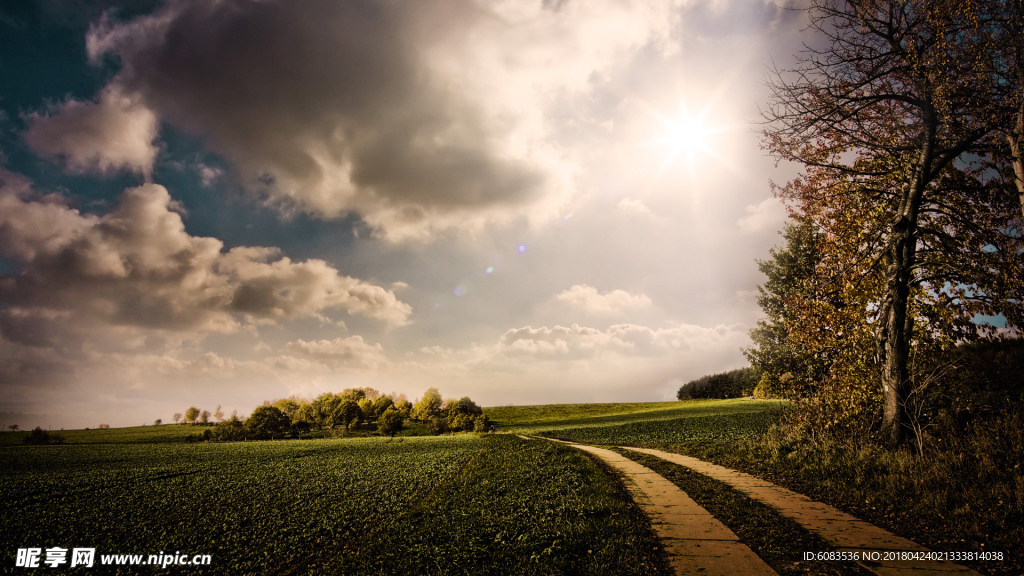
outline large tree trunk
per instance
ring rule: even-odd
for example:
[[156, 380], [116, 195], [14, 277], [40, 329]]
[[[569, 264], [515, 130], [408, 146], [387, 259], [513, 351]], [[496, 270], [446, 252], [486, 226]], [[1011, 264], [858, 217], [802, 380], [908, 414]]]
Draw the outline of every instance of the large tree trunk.
[[910, 311], [910, 294], [914, 279], [913, 271], [916, 263], [918, 218], [921, 204], [930, 176], [936, 124], [928, 121], [914, 177], [906, 187], [895, 219], [891, 225], [887, 257], [886, 286], [875, 331], [883, 391], [883, 412], [882, 431], [887, 441], [894, 445], [902, 444], [910, 439], [906, 403], [910, 391], [909, 352], [913, 331], [913, 317]]
[[1012, 163], [1014, 171], [1014, 178], [1019, 197], [1022, 214], [1022, 219], [1024, 219], [1024, 157], [1022, 157], [1022, 142], [1024, 142], [1024, 99], [1022, 97], [1019, 110], [1016, 115], [1016, 120], [1015, 127], [1007, 136], [1007, 140], [1009, 144], [1012, 157]]
[[901, 215], [893, 225], [887, 274], [887, 285], [876, 332], [883, 390], [883, 435], [891, 444], [902, 444], [906, 439], [906, 401], [910, 386], [909, 368], [909, 349], [912, 332], [912, 317], [909, 313], [909, 301], [912, 265], [916, 254], [916, 242], [907, 218]]

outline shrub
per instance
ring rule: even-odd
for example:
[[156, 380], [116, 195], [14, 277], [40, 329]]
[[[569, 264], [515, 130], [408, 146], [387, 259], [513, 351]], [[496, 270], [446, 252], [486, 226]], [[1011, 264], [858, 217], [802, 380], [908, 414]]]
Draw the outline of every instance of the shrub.
[[380, 433], [386, 435], [393, 437], [396, 433], [402, 429], [402, 418], [400, 412], [392, 406], [388, 406], [378, 418], [377, 423], [377, 428]]
[[55, 433], [51, 433], [42, 429], [41, 427], [37, 426], [24, 438], [24, 444], [29, 445], [63, 444], [65, 440], [64, 436]]
[[237, 441], [245, 439], [246, 435], [246, 431], [242, 422], [235, 414], [229, 419], [219, 423], [214, 426], [211, 435], [211, 439], [219, 441]]
[[443, 434], [450, 431], [447, 418], [437, 417], [429, 420], [427, 424], [430, 432], [435, 435]]
[[491, 427], [491, 423], [489, 419], [486, 415], [481, 415], [474, 418], [473, 423], [473, 430], [476, 432], [486, 432], [490, 431]]

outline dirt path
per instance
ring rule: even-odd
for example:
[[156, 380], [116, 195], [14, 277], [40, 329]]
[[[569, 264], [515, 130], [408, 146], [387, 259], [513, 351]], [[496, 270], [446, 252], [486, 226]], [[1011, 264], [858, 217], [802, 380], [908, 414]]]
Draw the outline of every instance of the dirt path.
[[859, 561], [862, 566], [880, 576], [978, 576], [977, 572], [950, 562], [915, 560], [893, 560], [885, 557], [899, 556], [901, 552], [928, 552], [927, 548], [805, 496], [747, 474], [682, 455], [652, 449], [624, 448], [651, 455], [691, 469], [727, 484], [751, 498], [773, 507], [781, 514], [794, 520], [809, 531], [818, 535], [841, 551], [855, 553], [863, 557], [864, 553], [878, 554], [878, 561]]
[[666, 550], [671, 565], [677, 575], [728, 576], [778, 576], [775, 572], [747, 546], [739, 541], [735, 534], [671, 482], [653, 471], [615, 452], [590, 446], [566, 443], [595, 455], [620, 473], [627, 488], [636, 502], [648, 516], [656, 533]]

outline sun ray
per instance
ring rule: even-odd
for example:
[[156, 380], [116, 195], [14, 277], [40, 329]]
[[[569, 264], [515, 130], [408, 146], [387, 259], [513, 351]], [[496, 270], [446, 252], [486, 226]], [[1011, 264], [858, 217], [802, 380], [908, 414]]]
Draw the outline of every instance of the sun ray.
[[656, 120], [663, 132], [663, 136], [644, 141], [644, 145], [657, 147], [666, 149], [666, 154], [655, 174], [656, 178], [661, 176], [676, 162], [681, 159], [685, 162], [686, 167], [691, 176], [695, 175], [698, 171], [697, 161], [702, 157], [708, 157], [723, 165], [728, 164], [717, 149], [717, 136], [732, 129], [732, 126], [716, 122], [712, 115], [714, 101], [695, 112], [685, 99], [680, 99], [676, 113], [670, 116], [650, 106], [645, 106], [648, 113]]

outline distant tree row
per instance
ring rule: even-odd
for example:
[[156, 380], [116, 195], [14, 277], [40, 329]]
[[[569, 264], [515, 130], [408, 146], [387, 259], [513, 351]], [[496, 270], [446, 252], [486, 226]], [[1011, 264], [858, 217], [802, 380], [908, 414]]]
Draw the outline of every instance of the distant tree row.
[[[239, 418], [236, 411], [225, 420], [219, 405], [213, 415], [219, 422], [202, 433], [190, 436], [191, 440], [221, 440], [268, 439], [290, 437], [297, 438], [315, 430], [327, 430], [343, 434], [360, 430], [374, 430], [382, 435], [393, 436], [402, 430], [407, 419], [425, 425], [428, 431], [435, 434], [470, 430], [482, 432], [490, 430], [490, 422], [479, 406], [468, 397], [445, 401], [436, 388], [429, 388], [415, 405], [402, 394], [386, 395], [372, 388], [348, 388], [339, 393], [323, 393], [311, 400], [294, 396], [273, 401], [265, 401], [245, 419]], [[183, 420], [184, 424], [209, 424], [210, 412], [191, 405], [183, 414], [177, 412], [173, 418], [176, 423]]]
[[681, 400], [688, 399], [719, 399], [745, 397], [754, 395], [760, 378], [758, 371], [751, 367], [747, 367], [704, 376], [681, 385], [677, 393], [677, 398]]

